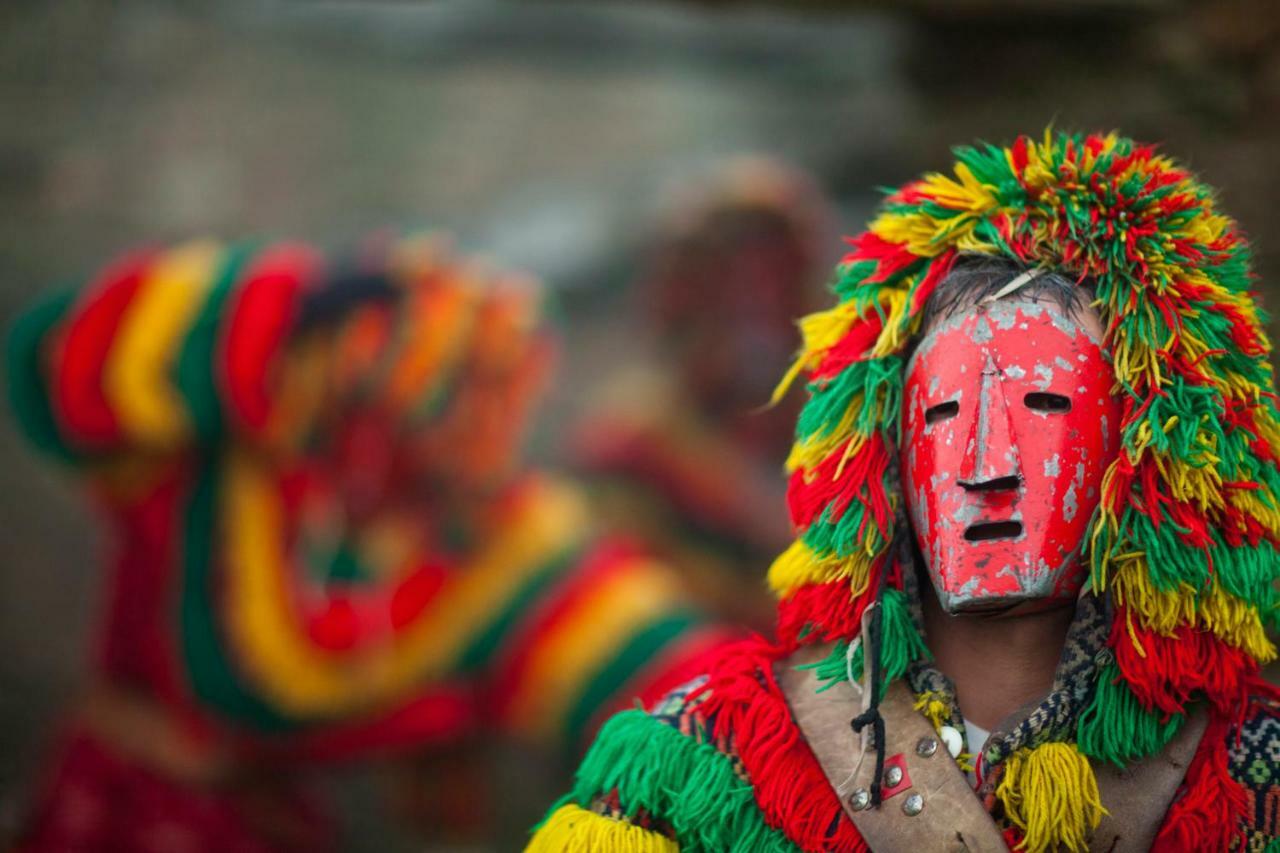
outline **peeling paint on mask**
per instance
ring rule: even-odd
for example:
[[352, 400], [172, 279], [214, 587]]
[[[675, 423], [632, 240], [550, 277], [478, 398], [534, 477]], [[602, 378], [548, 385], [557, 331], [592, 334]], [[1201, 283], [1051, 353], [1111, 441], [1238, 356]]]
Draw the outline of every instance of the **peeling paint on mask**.
[[1069, 485], [1063, 501], [1063, 518], [1069, 522], [1074, 520], [1079, 510], [1079, 505], [1076, 493], [1076, 485], [1073, 481]]
[[1056, 477], [1060, 472], [1060, 467], [1061, 459], [1060, 454], [1054, 453], [1052, 456], [1044, 461], [1044, 473], [1046, 477]]
[[974, 326], [971, 332], [970, 337], [973, 343], [978, 344], [984, 344], [993, 339], [994, 332], [989, 321], [986, 317], [980, 317], [978, 321]]

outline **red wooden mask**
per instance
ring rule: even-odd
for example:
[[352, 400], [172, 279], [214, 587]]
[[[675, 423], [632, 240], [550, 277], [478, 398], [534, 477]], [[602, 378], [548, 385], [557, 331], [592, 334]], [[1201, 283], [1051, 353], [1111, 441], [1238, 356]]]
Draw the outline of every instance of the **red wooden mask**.
[[919, 545], [942, 606], [947, 612], [1001, 610], [1024, 601], [1070, 600], [1079, 593], [1089, 569], [1081, 556], [1099, 496], [1103, 474], [1118, 452], [1119, 401], [1110, 394], [1114, 373], [1093, 324], [1074, 317], [1055, 302], [1018, 297], [968, 309], [938, 323], [923, 337], [906, 370], [901, 467], [904, 495]]

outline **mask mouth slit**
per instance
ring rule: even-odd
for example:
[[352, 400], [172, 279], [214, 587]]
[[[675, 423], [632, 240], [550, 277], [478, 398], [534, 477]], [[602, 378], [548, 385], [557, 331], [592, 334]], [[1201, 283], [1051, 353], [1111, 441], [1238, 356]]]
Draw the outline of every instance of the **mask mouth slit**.
[[1000, 522], [987, 522], [970, 525], [964, 532], [964, 537], [966, 541], [974, 542], [1015, 539], [1023, 533], [1023, 524], [1018, 521], [1002, 521]]

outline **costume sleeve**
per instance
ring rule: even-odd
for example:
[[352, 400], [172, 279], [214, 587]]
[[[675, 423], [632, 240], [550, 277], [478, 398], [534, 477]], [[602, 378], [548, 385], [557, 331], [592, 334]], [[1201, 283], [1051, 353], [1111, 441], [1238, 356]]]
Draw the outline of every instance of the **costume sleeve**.
[[534, 743], [577, 750], [611, 713], [638, 703], [646, 706], [694, 675], [704, 652], [729, 638], [731, 632], [699, 612], [690, 602], [675, 570], [633, 543], [606, 537], [589, 540], [577, 553], [553, 568], [551, 577], [534, 578], [523, 595], [515, 597], [509, 612], [496, 614], [487, 668], [496, 719], [505, 730]]
[[161, 250], [139, 250], [108, 264], [81, 287], [45, 300], [17, 321], [9, 336], [10, 396], [22, 428], [37, 447], [73, 461], [136, 450], [149, 453], [179, 450], [218, 438], [227, 428], [253, 432], [271, 428], [275, 411], [270, 383], [297, 311], [297, 294], [318, 269], [318, 256], [304, 247], [286, 244], [259, 251], [224, 247], [211, 241], [196, 241]]

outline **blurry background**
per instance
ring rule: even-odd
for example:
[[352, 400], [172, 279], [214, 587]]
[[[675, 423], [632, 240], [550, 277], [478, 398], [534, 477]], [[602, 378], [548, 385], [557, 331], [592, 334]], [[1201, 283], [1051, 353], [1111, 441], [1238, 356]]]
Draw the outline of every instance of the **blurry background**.
[[[494, 2], [277, 2], [252, 3], [10, 2], [0, 7], [0, 321], [47, 287], [85, 274], [122, 246], [191, 235], [300, 237], [336, 246], [383, 225], [449, 228], [466, 248], [533, 271], [561, 293], [568, 356], [540, 434], [547, 454], [582, 392], [639, 352], [627, 295], [663, 197], [726, 157], [747, 152], [773, 155], [809, 171], [837, 204], [841, 231], [855, 232], [884, 187], [946, 162], [948, 145], [980, 138], [999, 141], [1052, 124], [1067, 129], [1115, 128], [1140, 139], [1158, 140], [1222, 191], [1222, 202], [1252, 236], [1264, 296], [1280, 274], [1280, 163], [1280, 19], [1267, 1], [1094, 0], [915, 0], [899, 3], [506, 4]], [[0, 839], [13, 827], [27, 778], [63, 704], [74, 695], [93, 628], [98, 577], [93, 522], [64, 478], [25, 450], [6, 418], [0, 427], [0, 542]], [[335, 782], [344, 800], [351, 850], [409, 849], [413, 843], [372, 814], [368, 780], [350, 773]], [[519, 791], [531, 805], [510, 818], [522, 826], [556, 792]]]

